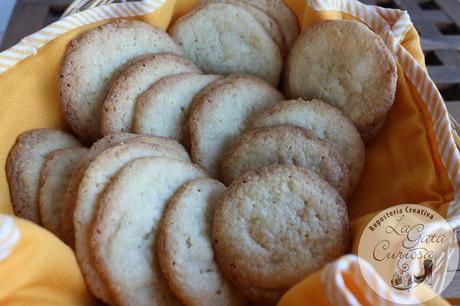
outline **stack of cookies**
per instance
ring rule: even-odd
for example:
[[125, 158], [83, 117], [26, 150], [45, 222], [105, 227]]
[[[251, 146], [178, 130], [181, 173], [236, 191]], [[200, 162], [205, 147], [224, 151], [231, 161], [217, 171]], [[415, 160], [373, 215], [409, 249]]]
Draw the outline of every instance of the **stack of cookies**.
[[209, 0], [202, 3], [170, 27], [168, 33], [139, 21], [117, 20], [87, 32], [71, 42], [63, 62], [60, 79], [60, 93], [64, 116], [75, 136], [56, 129], [39, 129], [26, 132], [19, 136], [8, 157], [6, 168], [12, 203], [16, 214], [44, 226], [74, 248], [88, 287], [96, 297], [111, 305], [274, 305], [290, 287], [348, 251], [349, 222], [346, 203], [356, 189], [364, 168], [365, 156], [364, 141], [371, 141], [383, 126], [394, 99], [397, 78], [395, 62], [380, 37], [361, 24], [353, 21], [330, 21], [306, 29], [300, 35], [296, 17], [281, 0]]

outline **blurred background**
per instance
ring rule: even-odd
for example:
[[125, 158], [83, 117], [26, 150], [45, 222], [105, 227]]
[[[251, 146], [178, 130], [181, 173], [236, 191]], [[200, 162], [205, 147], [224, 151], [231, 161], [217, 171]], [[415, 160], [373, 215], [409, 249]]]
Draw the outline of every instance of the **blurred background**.
[[10, 17], [16, 2], [16, 0], [2, 0], [4, 1], [0, 1], [0, 42], [2, 42], [3, 37], [5, 33]]

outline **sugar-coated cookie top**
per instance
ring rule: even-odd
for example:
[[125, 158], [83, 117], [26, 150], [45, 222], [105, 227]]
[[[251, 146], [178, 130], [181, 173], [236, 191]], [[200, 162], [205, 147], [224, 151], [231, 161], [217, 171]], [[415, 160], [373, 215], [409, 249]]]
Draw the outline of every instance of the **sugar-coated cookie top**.
[[8, 155], [5, 167], [13, 209], [16, 215], [34, 222], [38, 224], [40, 223], [38, 208], [38, 193], [40, 172], [45, 161], [46, 155], [52, 151], [62, 148], [80, 145], [81, 144], [76, 138], [69, 134], [57, 129], [35, 129], [23, 133], [19, 135], [14, 145], [11, 149]]
[[377, 126], [392, 106], [395, 96], [397, 76], [397, 69], [393, 57], [381, 37], [373, 32], [362, 23], [353, 21], [335, 20], [321, 23], [305, 29], [294, 45], [288, 57], [285, 69], [285, 83], [287, 95], [293, 98], [301, 97], [306, 100], [313, 99], [320, 99], [339, 108], [357, 127], [360, 132], [364, 135]]
[[365, 159], [365, 151], [364, 144], [358, 131], [352, 122], [339, 109], [324, 102], [316, 99], [309, 101], [305, 101], [300, 99], [281, 102], [257, 114], [251, 124], [250, 128], [264, 128], [276, 126], [284, 124], [289, 124], [302, 127], [308, 130], [315, 136], [320, 139], [325, 140], [338, 149], [348, 167], [350, 180], [350, 194], [354, 191], [357, 184], [363, 172]]
[[285, 289], [289, 288], [310, 274], [320, 269], [326, 264], [345, 253], [348, 247], [348, 223], [347, 208], [342, 198], [331, 186], [314, 173], [301, 167], [276, 165], [249, 172], [235, 180], [226, 190], [215, 211], [213, 230], [214, 247], [221, 267], [234, 281], [242, 286], [253, 286], [263, 289]]
[[229, 306], [243, 306], [247, 304], [235, 289], [223, 275], [217, 264], [212, 246], [211, 230], [215, 205], [225, 188], [224, 184], [212, 179], [197, 179], [184, 184], [169, 201], [168, 206], [163, 217], [157, 245], [159, 263], [172, 291], [178, 296], [185, 305], [194, 306], [212, 306], [216, 305]]
[[114, 178], [101, 196], [99, 209], [97, 215], [91, 240], [94, 259], [105, 279], [109, 280], [109, 287], [118, 305], [143, 305], [160, 306], [169, 305], [173, 306], [181, 304], [170, 290], [159, 267], [155, 248], [161, 219], [169, 199], [181, 185], [193, 179], [206, 177], [205, 173], [197, 166], [187, 162], [165, 158], [151, 157], [136, 159], [125, 166]]
[[239, 136], [228, 149], [221, 166], [221, 173], [224, 180], [228, 184], [245, 172], [274, 164], [280, 164], [302, 166], [314, 172], [324, 179], [335, 188], [344, 197], [348, 196], [349, 188], [349, 179], [348, 170], [341, 154], [330, 144], [324, 141], [317, 139], [307, 130], [298, 126], [288, 125], [281, 125], [274, 127], [248, 131]]
[[100, 118], [101, 110], [112, 76], [131, 60], [139, 56], [152, 53], [169, 52], [181, 55], [180, 49], [165, 32], [144, 22], [122, 19], [116, 20], [91, 30], [74, 39], [69, 45], [61, 70], [60, 81], [60, 95], [65, 118], [75, 133], [85, 142], [91, 143], [100, 138]]
[[218, 177], [218, 166], [223, 154], [235, 137], [245, 130], [255, 114], [273, 105], [284, 98], [278, 90], [258, 77], [246, 75], [232, 75], [226, 78], [213, 83], [196, 96], [190, 113], [187, 127], [190, 138], [190, 148], [193, 161], [203, 167], [213, 177]]

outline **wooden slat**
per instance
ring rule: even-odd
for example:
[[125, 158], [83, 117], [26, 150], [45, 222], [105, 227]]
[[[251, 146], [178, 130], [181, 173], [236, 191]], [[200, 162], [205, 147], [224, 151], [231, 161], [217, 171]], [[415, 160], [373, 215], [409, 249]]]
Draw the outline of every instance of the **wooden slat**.
[[29, 35], [42, 28], [49, 11], [49, 5], [26, 5], [18, 3], [15, 7], [1, 45], [2, 50], [6, 49], [12, 46], [17, 43], [20, 39]]
[[454, 22], [460, 27], [460, 1], [456, 0], [434, 0], [449, 17]]
[[453, 49], [454, 50], [460, 50], [460, 35], [442, 35], [438, 36], [423, 36], [421, 37], [422, 49], [427, 51], [432, 50], [440, 49], [445, 50]]
[[411, 15], [411, 20], [416, 23], [419, 22], [443, 23], [449, 23], [450, 19], [448, 15], [444, 12], [439, 10], [420, 10], [420, 11], [416, 13]]
[[[460, 298], [460, 266], [459, 266], [453, 280], [450, 285], [446, 288], [442, 294], [443, 298], [456, 298], [456, 299]], [[457, 241], [460, 241], [460, 228], [456, 230], [457, 237]]]
[[401, 9], [410, 11], [416, 13], [420, 12], [422, 10], [418, 4], [417, 1], [411, 0], [395, 0], [395, 2]]
[[442, 294], [443, 297], [448, 299], [449, 298], [457, 298], [459, 297], [460, 283], [460, 277], [458, 277], [460, 274], [459, 272], [457, 272], [453, 280], [450, 284], [444, 291]]
[[441, 36], [441, 33], [439, 29], [436, 25], [431, 22], [420, 22], [414, 21], [415, 26], [420, 35], [425, 36], [431, 36], [436, 37]]
[[434, 51], [437, 57], [441, 60], [444, 65], [460, 65], [460, 51], [454, 50], [438, 50]]
[[16, 0], [19, 2], [24, 5], [45, 5], [49, 6], [54, 5], [68, 5], [74, 0]]
[[447, 108], [449, 112], [456, 121], [457, 119], [457, 122], [460, 122], [460, 101], [447, 101], [446, 104]]
[[0, 51], [8, 48], [19, 42], [20, 39], [33, 33], [39, 30], [48, 24], [56, 20], [60, 17], [60, 11], [64, 11], [67, 6], [73, 1], [71, 0], [17, 0], [16, 4], [3, 40], [0, 47]]

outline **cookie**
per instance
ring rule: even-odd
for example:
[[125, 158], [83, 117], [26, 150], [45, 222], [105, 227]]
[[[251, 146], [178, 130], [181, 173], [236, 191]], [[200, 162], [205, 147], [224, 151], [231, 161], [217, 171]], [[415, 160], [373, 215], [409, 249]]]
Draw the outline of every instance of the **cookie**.
[[51, 152], [47, 155], [43, 166], [40, 173], [40, 177], [38, 205], [40, 216], [43, 226], [62, 239], [61, 222], [61, 217], [64, 200], [69, 181], [73, 171], [88, 149], [83, 147], [76, 146], [57, 150]]
[[89, 287], [95, 296], [106, 302], [110, 300], [105, 287], [91, 262], [88, 247], [88, 236], [90, 229], [95, 217], [95, 213], [97, 206], [97, 201], [100, 194], [108, 184], [111, 178], [127, 163], [137, 158], [149, 156], [160, 156], [181, 159], [189, 162], [188, 156], [168, 147], [150, 143], [138, 142], [126, 142], [111, 147], [97, 155], [91, 162], [85, 170], [78, 188], [73, 215], [74, 230], [75, 238], [75, 250], [78, 261], [86, 281]]
[[283, 35], [286, 46], [288, 50], [292, 47], [299, 34], [300, 30], [299, 24], [295, 15], [285, 4], [283, 0], [238, 0], [263, 11], [275, 21], [278, 25]]
[[220, 158], [234, 139], [242, 132], [251, 121], [255, 114], [267, 108], [284, 99], [282, 94], [276, 89], [257, 77], [245, 75], [233, 75], [218, 81], [205, 88], [194, 100], [188, 121], [188, 131], [190, 139], [190, 150], [193, 161], [204, 168], [212, 177], [217, 177]]
[[134, 132], [143, 134], [147, 134], [170, 137], [182, 142], [184, 139], [183, 127], [189, 112], [192, 100], [196, 94], [209, 84], [221, 78], [221, 76], [213, 75], [191, 74], [179, 74], [164, 78], [152, 85], [149, 89], [139, 96], [136, 105], [136, 109], [134, 117]]
[[301, 35], [293, 47], [288, 57], [285, 69], [285, 83], [287, 95], [294, 98], [300, 97], [306, 100], [315, 98], [320, 99], [339, 108], [356, 126], [365, 140], [371, 140], [367, 137], [377, 134], [375, 130], [369, 134], [369, 130], [373, 130], [389, 111], [394, 102], [397, 79], [397, 67], [392, 55], [381, 38], [362, 23], [354, 21], [335, 20], [321, 23], [306, 29]]
[[379, 132], [384, 126], [386, 122], [387, 116], [388, 118], [388, 113], [383, 117], [381, 118], [373, 124], [367, 129], [361, 133], [361, 135], [363, 139], [368, 141], [376, 137]]
[[171, 139], [160, 137], [151, 137], [128, 133], [115, 133], [103, 137], [92, 145], [89, 150], [78, 164], [70, 179], [63, 206], [61, 220], [63, 237], [65, 242], [73, 248], [75, 243], [73, 220], [73, 214], [79, 185], [86, 170], [89, 165], [98, 154], [107, 149], [122, 142], [143, 142], [161, 145], [173, 149], [186, 158], [188, 158], [188, 154], [184, 148], [177, 142]]
[[154, 53], [167, 52], [181, 54], [180, 50], [165, 32], [160, 29], [139, 21], [119, 19], [89, 31], [76, 38], [69, 44], [61, 70], [60, 77], [60, 90], [61, 102], [65, 118], [75, 133], [85, 142], [90, 143], [100, 138], [100, 116], [103, 102], [106, 96], [112, 75], [116, 73], [128, 62], [139, 56]]
[[45, 162], [46, 155], [52, 151], [57, 149], [80, 145], [80, 143], [76, 138], [69, 134], [57, 129], [34, 129], [23, 133], [18, 136], [15, 143], [8, 154], [5, 167], [11, 201], [15, 215], [29, 220], [39, 224], [40, 218], [38, 208], [38, 197], [40, 172]]
[[233, 182], [224, 193], [215, 209], [213, 225], [213, 244], [220, 267], [229, 278], [240, 287], [253, 287], [272, 290], [286, 290], [310, 274], [320, 269], [327, 263], [334, 260], [346, 252], [348, 248], [348, 229], [349, 225], [346, 204], [334, 188], [314, 173], [304, 168], [295, 166], [275, 165], [248, 172]]
[[228, 149], [226, 154], [222, 162], [221, 172], [224, 183], [229, 184], [243, 173], [273, 164], [295, 165], [306, 168], [316, 173], [334, 187], [344, 197], [348, 197], [349, 187], [349, 177], [347, 167], [341, 155], [336, 148], [327, 142], [317, 139], [307, 130], [300, 127], [289, 125], [281, 125], [275, 127], [249, 131], [243, 134], [236, 139]]
[[250, 13], [240, 6], [222, 3], [208, 3], [198, 7], [176, 21], [169, 31], [172, 38], [180, 45], [186, 56], [194, 62], [203, 72], [211, 74], [221, 74], [244, 73], [259, 76], [275, 86], [278, 84], [283, 64], [281, 51], [263, 27]]
[[242, 7], [254, 17], [262, 26], [279, 48], [281, 53], [284, 59], [286, 53], [286, 46], [283, 35], [281, 31], [279, 26], [272, 17], [268, 16], [264, 11], [254, 6], [249, 5], [239, 0], [210, 0], [206, 3], [221, 3], [230, 4]]
[[105, 135], [116, 132], [131, 132], [133, 129], [133, 122], [136, 100], [140, 94], [146, 90], [153, 84], [160, 79], [166, 76], [182, 73], [200, 73], [200, 70], [190, 61], [182, 57], [169, 53], [163, 53], [141, 57], [119, 73], [116, 78], [112, 81], [108, 94], [103, 104], [101, 123], [101, 134]]
[[63, 239], [68, 245], [74, 248], [73, 214], [78, 187], [85, 170], [91, 161], [102, 151], [116, 144], [137, 136], [136, 134], [122, 133], [115, 133], [102, 138], [92, 145], [76, 166], [70, 178], [64, 199], [61, 215], [61, 226], [62, 224], [61, 232]]
[[242, 305], [247, 305], [246, 301], [238, 294], [233, 286], [223, 277], [217, 264], [212, 246], [211, 231], [214, 208], [216, 202], [225, 189], [224, 185], [218, 181], [211, 179], [197, 179], [184, 184], [169, 201], [168, 205], [163, 217], [158, 235], [157, 252], [160, 267], [172, 291], [187, 306]]
[[354, 191], [360, 179], [364, 169], [365, 157], [365, 148], [359, 133], [353, 123], [336, 108], [319, 100], [303, 101], [301, 98], [296, 100], [284, 101], [256, 115], [254, 119], [251, 123], [251, 128], [265, 128], [285, 124], [289, 124], [299, 126], [308, 130], [318, 138], [325, 140], [337, 148], [341, 154], [348, 168], [350, 185], [350, 194]]
[[252, 306], [276, 306], [278, 302], [287, 290], [275, 290], [261, 289], [254, 287], [249, 286], [245, 286], [239, 288], [245, 297], [252, 302]]
[[161, 272], [155, 248], [160, 222], [168, 200], [180, 186], [190, 180], [205, 177], [205, 173], [198, 167], [190, 163], [166, 158], [140, 158], [128, 164], [114, 177], [101, 196], [96, 220], [91, 236], [92, 253], [97, 267], [105, 280], [109, 285], [109, 289], [117, 305], [182, 305], [170, 290]]

